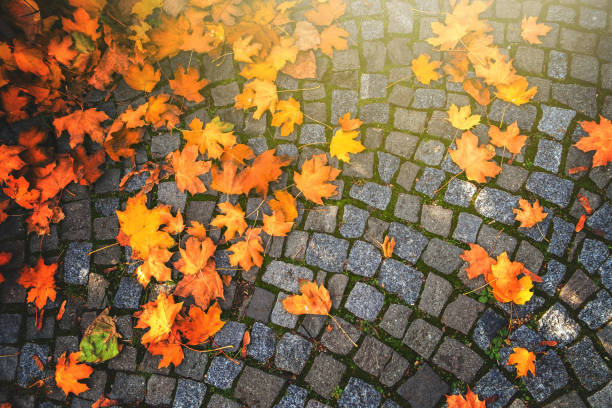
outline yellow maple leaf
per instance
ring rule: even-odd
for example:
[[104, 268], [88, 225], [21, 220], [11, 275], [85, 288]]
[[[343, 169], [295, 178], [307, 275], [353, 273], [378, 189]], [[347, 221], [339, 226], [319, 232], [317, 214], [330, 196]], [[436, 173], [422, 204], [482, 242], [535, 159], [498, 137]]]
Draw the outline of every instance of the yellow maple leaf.
[[268, 110], [273, 114], [275, 111], [278, 98], [276, 85], [273, 82], [255, 79], [244, 86], [243, 94], [249, 95], [245, 102], [239, 93], [236, 97], [235, 109], [247, 109], [254, 106], [257, 108], [253, 114], [254, 119], [259, 120], [264, 112]]
[[357, 154], [365, 149], [365, 148], [360, 141], [354, 140], [360, 133], [357, 131], [345, 131], [341, 129], [337, 130], [332, 138], [330, 145], [330, 153], [332, 157], [336, 157], [341, 160], [347, 163], [350, 163], [349, 153]]
[[163, 6], [164, 0], [139, 0], [133, 5], [132, 9], [132, 13], [135, 14], [143, 20], [152, 13], [155, 8], [159, 8]]
[[441, 75], [434, 70], [440, 67], [441, 63], [440, 61], [430, 61], [432, 57], [428, 54], [422, 54], [417, 58], [412, 60], [411, 67], [418, 80], [423, 84], [428, 85], [433, 80], [438, 80]]
[[333, 49], [341, 50], [345, 50], [349, 47], [346, 38], [350, 34], [345, 30], [335, 25], [333, 25], [326, 28], [322, 31], [320, 36], [321, 40], [320, 44], [320, 48], [322, 52], [330, 57], [333, 57]]
[[277, 105], [277, 110], [274, 114], [272, 120], [271, 125], [277, 127], [281, 126], [281, 136], [287, 136], [294, 131], [295, 124], [301, 125], [303, 122], [303, 114], [300, 109], [300, 103], [292, 97], [290, 99], [279, 101]]
[[137, 64], [132, 64], [124, 75], [125, 82], [133, 89], [150, 93], [161, 78], [161, 73], [159, 70], [155, 70], [151, 64], [145, 64], [141, 69]]
[[199, 118], [194, 118], [189, 125], [190, 130], [183, 130], [182, 133], [188, 145], [197, 145], [201, 154], [208, 153], [208, 157], [212, 159], [219, 159], [224, 152], [224, 149], [232, 146], [236, 144], [236, 137], [232, 131], [234, 125], [230, 123], [222, 122], [218, 116], [209, 121], [204, 128], [203, 123]]
[[523, 39], [531, 44], [540, 44], [541, 42], [538, 36], [545, 36], [551, 29], [551, 27], [537, 22], [538, 16], [532, 16], [528, 17], [524, 16], [521, 25], [521, 36]]
[[232, 45], [234, 60], [240, 62], [253, 63], [252, 57], [256, 55], [261, 51], [262, 45], [258, 43], [251, 43], [254, 35], [246, 35], [233, 43]]
[[137, 323], [134, 327], [143, 329], [149, 327], [149, 330], [141, 337], [141, 343], [144, 344], [156, 343], [165, 340], [169, 337], [175, 319], [182, 307], [183, 302], [175, 303], [172, 295], [167, 295], [161, 292], [155, 301], [151, 301], [143, 305], [141, 310], [133, 315], [139, 319]]
[[471, 109], [470, 105], [462, 106], [464, 107], [459, 108], [454, 104], [452, 104], [448, 112], [449, 120], [452, 126], [460, 130], [468, 130], [477, 125], [480, 121], [481, 115], [471, 115]]
[[518, 106], [528, 102], [536, 95], [538, 88], [537, 86], [527, 89], [529, 85], [525, 77], [520, 76], [508, 85], [497, 85], [497, 89], [496, 96], [503, 101], [510, 102]]

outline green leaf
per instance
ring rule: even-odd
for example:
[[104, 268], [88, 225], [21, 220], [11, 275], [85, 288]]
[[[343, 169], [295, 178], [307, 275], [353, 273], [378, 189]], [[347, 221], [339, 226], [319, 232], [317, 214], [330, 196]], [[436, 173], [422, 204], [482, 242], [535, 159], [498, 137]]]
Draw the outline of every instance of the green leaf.
[[91, 363], [102, 362], [113, 358], [119, 354], [120, 350], [120, 346], [118, 342], [119, 334], [116, 329], [115, 322], [113, 318], [108, 315], [108, 307], [98, 316], [94, 320], [86, 330], [79, 347], [81, 353], [80, 360], [84, 362]]

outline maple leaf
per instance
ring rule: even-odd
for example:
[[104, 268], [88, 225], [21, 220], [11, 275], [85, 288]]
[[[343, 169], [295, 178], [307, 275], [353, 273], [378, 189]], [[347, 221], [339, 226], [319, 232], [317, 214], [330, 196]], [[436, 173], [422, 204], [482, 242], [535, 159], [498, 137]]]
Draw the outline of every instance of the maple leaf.
[[302, 295], [295, 295], [289, 296], [282, 300], [283, 307], [289, 313], [297, 315], [307, 314], [318, 315], [328, 315], [331, 308], [332, 304], [329, 292], [323, 285], [317, 286], [317, 282], [313, 282], [299, 279], [299, 290]]
[[341, 0], [330, 0], [324, 3], [319, 2], [314, 9], [309, 10], [305, 13], [305, 17], [316, 25], [323, 26], [328, 26], [336, 19], [344, 15], [347, 5]]
[[152, 13], [154, 9], [163, 7], [164, 0], [139, 0], [134, 3], [131, 12], [136, 15], [142, 20], [143, 20]]
[[76, 8], [82, 8], [84, 9], [93, 16], [99, 15], [102, 10], [106, 6], [107, 0], [67, 0], [71, 5]]
[[48, 54], [54, 58], [59, 62], [65, 65], [70, 65], [71, 62], [77, 54], [77, 51], [71, 48], [72, 44], [73, 44], [72, 39], [68, 36], [64, 36], [61, 41], [57, 38], [52, 38], [48, 45], [47, 50]]
[[612, 159], [612, 123], [607, 119], [600, 115], [600, 123], [598, 124], [594, 121], [582, 121], [578, 122], [585, 132], [587, 132], [588, 136], [582, 138], [574, 145], [583, 152], [595, 151], [592, 163], [593, 167], [602, 166], [606, 166]]
[[99, 167], [105, 162], [106, 156], [105, 151], [102, 149], [98, 150], [89, 156], [85, 149], [81, 144], [71, 151], [71, 154], [74, 160], [77, 169], [75, 173], [75, 177], [81, 185], [93, 185], [103, 174]]
[[540, 44], [541, 42], [538, 36], [545, 36], [551, 29], [551, 27], [544, 24], [538, 24], [537, 22], [538, 16], [532, 16], [528, 17], [524, 16], [521, 25], [521, 36], [523, 39], [531, 44]]
[[169, 81], [169, 85], [176, 95], [183, 96], [188, 100], [197, 103], [202, 102], [205, 98], [198, 92], [210, 82], [204, 78], [199, 81], [200, 74], [197, 68], [193, 67], [189, 67], [186, 71], [180, 64], [174, 74], [174, 79]]
[[106, 152], [111, 159], [118, 162], [122, 156], [128, 158], [136, 154], [135, 150], [130, 147], [134, 144], [140, 142], [144, 134], [144, 129], [140, 128], [140, 129], [131, 130], [123, 126], [118, 132], [109, 133], [104, 143], [104, 147]]
[[23, 110], [29, 102], [28, 98], [19, 94], [24, 90], [17, 87], [10, 87], [0, 93], [0, 97], [2, 101], [3, 108], [6, 114], [7, 120], [10, 123], [27, 118], [28, 114]]
[[243, 270], [248, 271], [254, 266], [262, 267], [263, 259], [263, 255], [264, 249], [262, 245], [263, 242], [260, 236], [261, 228], [249, 228], [245, 233], [244, 240], [238, 242], [232, 245], [228, 248], [228, 252], [232, 252], [229, 256], [230, 265], [233, 266], [239, 265]]
[[50, 207], [50, 202], [40, 204], [36, 202], [33, 206], [32, 213], [26, 219], [28, 233], [35, 232], [40, 236], [50, 234], [50, 222], [56, 223], [64, 219], [64, 214], [60, 206], [56, 206]]
[[220, 170], [216, 165], [212, 166], [211, 172], [212, 180], [210, 186], [213, 190], [230, 195], [233, 194], [240, 194], [244, 193], [243, 181], [241, 177], [237, 175], [238, 168], [234, 161], [223, 162], [223, 170]]
[[154, 56], [155, 60], [159, 61], [167, 57], [171, 57], [175, 55], [180, 51], [184, 44], [187, 36], [186, 35], [189, 29], [189, 22], [181, 16], [177, 19], [173, 19], [162, 14], [161, 19], [161, 24], [157, 27], [149, 31], [149, 36], [151, 43], [155, 45], [157, 49], [157, 51]]
[[394, 238], [389, 239], [389, 235], [385, 236], [384, 240], [381, 246], [382, 251], [385, 258], [389, 258], [392, 256], [395, 246], [396, 243]]
[[456, 16], [450, 14], [446, 16], [444, 23], [436, 22], [432, 22], [431, 25], [432, 32], [438, 36], [436, 37], [431, 37], [426, 40], [429, 44], [435, 47], [440, 47], [440, 50], [448, 51], [454, 49], [460, 40], [468, 33], [469, 29], [468, 25], [459, 21]]
[[216, 302], [209, 307], [207, 312], [204, 312], [200, 307], [194, 306], [190, 306], [189, 315], [181, 323], [179, 329], [183, 335], [188, 340], [187, 344], [193, 345], [197, 345], [202, 343], [213, 337], [225, 324], [225, 322], [220, 320], [220, 318], [222, 311], [218, 303]]
[[351, 119], [350, 116], [350, 112], [347, 112], [346, 114], [341, 117], [338, 118], [338, 123], [343, 131], [351, 131], [359, 129], [359, 128], [363, 123], [360, 119], [356, 118]]
[[319, 204], [323, 205], [322, 198], [328, 198], [336, 194], [336, 186], [328, 182], [335, 180], [341, 171], [327, 165], [327, 157], [324, 153], [319, 155], [313, 155], [310, 159], [305, 161], [302, 167], [302, 173], [294, 172], [294, 180], [298, 189], [303, 193], [305, 198]]
[[452, 104], [448, 112], [448, 119], [452, 126], [460, 130], [466, 131], [477, 125], [480, 121], [481, 115], [471, 115], [471, 109], [470, 105], [462, 106], [464, 107], [459, 108], [454, 104]]
[[245, 213], [242, 209], [239, 203], [233, 205], [227, 201], [218, 204], [219, 209], [223, 212], [223, 215], [217, 215], [210, 223], [211, 226], [219, 228], [226, 227], [226, 230], [224, 236], [226, 241], [229, 241], [235, 237], [237, 232], [238, 236], [242, 235], [248, 226], [244, 219]]
[[342, 50], [348, 49], [348, 44], [346, 39], [350, 34], [345, 30], [335, 25], [333, 25], [326, 28], [321, 32], [320, 36], [321, 40], [320, 44], [320, 48], [322, 52], [330, 57], [333, 57], [333, 49]]
[[165, 126], [169, 129], [172, 129], [180, 120], [179, 116], [180, 110], [177, 106], [167, 103], [170, 99], [170, 95], [164, 94], [159, 94], [150, 98], [148, 102], [148, 108], [145, 117], [145, 121], [151, 123], [155, 129]]
[[495, 152], [487, 149], [486, 147], [478, 145], [478, 137], [469, 131], [462, 133], [462, 137], [456, 140], [457, 150], [449, 150], [449, 153], [454, 162], [465, 172], [468, 179], [481, 183], [486, 182], [486, 177], [494, 177], [502, 170], [495, 162], [489, 160], [495, 156]]
[[508, 85], [497, 85], [497, 89], [496, 96], [503, 101], [514, 103], [512, 104], [519, 106], [530, 101], [534, 97], [537, 92], [538, 88], [537, 86], [527, 89], [529, 85], [525, 77], [520, 76]]
[[65, 351], [58, 359], [55, 372], [55, 381], [57, 386], [63, 391], [66, 396], [71, 392], [76, 395], [78, 395], [90, 389], [86, 384], [78, 382], [79, 380], [86, 379], [93, 373], [94, 369], [86, 364], [79, 363], [80, 352], [71, 352], [67, 359]]
[[[43, 148], [39, 146], [46, 138], [46, 132], [40, 130], [35, 126], [26, 131], [20, 132], [18, 140], [18, 144], [26, 148], [26, 150], [23, 155], [27, 162], [31, 165], [41, 164], [49, 159]], [[0, 174], [0, 180], [3, 178]]]
[[320, 34], [316, 27], [311, 23], [307, 21], [298, 21], [296, 25], [294, 32], [295, 42], [295, 47], [300, 51], [315, 50], [320, 47], [321, 39]]
[[197, 238], [203, 241], [206, 237], [206, 229], [203, 224], [197, 221], [191, 221], [191, 226], [186, 229], [187, 234], [188, 234]]
[[176, 151], [169, 154], [168, 158], [174, 170], [177, 187], [181, 192], [188, 191], [193, 195], [205, 192], [206, 188], [203, 182], [199, 177], [209, 171], [211, 167], [211, 161], [197, 161], [198, 151], [198, 146], [194, 145], [186, 145], [181, 152]]
[[466, 273], [469, 279], [473, 279], [481, 275], [486, 277], [490, 271], [492, 265], [496, 263], [495, 259], [491, 258], [485, 249], [478, 244], [468, 243], [470, 249], [463, 252], [460, 256], [461, 259], [469, 263], [468, 267], [466, 269]]
[[183, 297], [193, 296], [195, 303], [203, 308], [207, 308], [211, 301], [217, 298], [223, 298], [223, 283], [219, 275], [216, 270], [216, 266], [214, 261], [210, 260], [205, 267], [200, 269], [196, 274], [190, 275], [186, 275], [180, 280], [175, 289], [174, 294]]
[[268, 202], [269, 208], [276, 212], [280, 212], [283, 214], [286, 221], [294, 221], [298, 217], [298, 213], [296, 205], [296, 200], [290, 193], [285, 190], [275, 190], [274, 193], [275, 199], [272, 199]]
[[215, 22], [220, 21], [229, 26], [233, 26], [236, 22], [235, 17], [240, 17], [245, 14], [241, 9], [236, 6], [242, 1], [240, 0], [226, 0], [212, 5], [212, 17]]
[[201, 154], [207, 153], [209, 159], [219, 159], [223, 153], [225, 148], [230, 147], [236, 144], [236, 137], [232, 131], [234, 124], [223, 122], [217, 116], [206, 124], [203, 129], [203, 122], [198, 118], [194, 118], [189, 125], [190, 130], [183, 130], [182, 133], [188, 145], [192, 144], [197, 145]]
[[516, 214], [515, 219], [516, 221], [520, 221], [519, 227], [530, 228], [545, 219], [549, 215], [544, 212], [542, 207], [540, 205], [537, 199], [532, 206], [528, 201], [524, 199], [519, 199], [519, 208], [513, 208], [513, 213]]
[[522, 347], [515, 347], [509, 357], [506, 365], [514, 365], [516, 369], [517, 373], [517, 378], [526, 376], [529, 371], [535, 378], [535, 362], [536, 358], [535, 354]]
[[39, 200], [40, 195], [40, 191], [36, 189], [30, 189], [30, 183], [22, 176], [16, 179], [12, 177], [4, 181], [7, 186], [3, 188], [3, 192], [16, 203], [22, 207], [28, 209], [32, 209]]
[[12, 171], [21, 169], [26, 163], [18, 155], [25, 150], [23, 146], [10, 146], [3, 144], [0, 147], [0, 181], [7, 181], [9, 178], [9, 176]]
[[161, 78], [161, 71], [155, 70], [152, 65], [147, 63], [143, 65], [142, 69], [136, 64], [130, 65], [126, 72], [123, 75], [125, 82], [133, 89], [146, 92], [151, 92], [154, 88]]
[[166, 232], [158, 230], [162, 224], [162, 211], [159, 207], [149, 210], [146, 206], [147, 195], [142, 194], [133, 197], [129, 197], [124, 211], [116, 211], [120, 226], [120, 232], [117, 237], [118, 242], [122, 245], [126, 246], [128, 245], [132, 248], [134, 256], [144, 259], [148, 257], [151, 248], [170, 248], [175, 244], [174, 239]]
[[127, 52], [115, 44], [113, 42], [105, 51], [97, 65], [95, 66], [94, 71], [88, 81], [89, 84], [100, 90], [104, 90], [112, 82], [114, 73], [121, 73], [127, 71], [130, 65], [128, 58]]
[[469, 61], [465, 54], [461, 52], [455, 52], [451, 60], [442, 67], [443, 71], [450, 76], [450, 81], [455, 82], [465, 82], [467, 74], [469, 65]]
[[270, 149], [257, 156], [251, 165], [241, 175], [243, 190], [246, 195], [253, 188], [265, 198], [267, 195], [269, 183], [275, 181], [281, 176], [282, 172], [281, 167], [287, 166], [292, 162], [293, 158], [286, 156], [275, 156], [276, 149]]
[[495, 298], [502, 303], [513, 302], [520, 305], [525, 304], [532, 296], [531, 288], [533, 287], [532, 279], [526, 275], [519, 278], [519, 275], [523, 274], [525, 269], [523, 264], [519, 262], [511, 262], [508, 257], [505, 251], [497, 257], [496, 264], [491, 266], [491, 271], [485, 277], [487, 282], [491, 287]]
[[474, 65], [476, 75], [482, 78], [487, 84], [497, 86], [499, 88], [503, 86], [508, 87], [517, 79], [516, 71], [513, 66], [511, 60], [508, 60], [507, 56], [500, 54], [493, 57], [489, 56], [485, 57], [487, 63], [478, 63]]
[[292, 97], [287, 100], [280, 100], [275, 108], [277, 109], [272, 118], [271, 125], [277, 127], [281, 127], [280, 132], [281, 137], [287, 136], [293, 132], [296, 124], [301, 125], [303, 122], [303, 114], [300, 109], [300, 103]]
[[258, 43], [251, 43], [254, 35], [247, 35], [232, 43], [233, 55], [234, 60], [240, 62], [253, 63], [252, 57], [258, 55], [262, 48], [262, 45]]
[[519, 134], [520, 130], [516, 121], [508, 126], [505, 131], [501, 131], [501, 129], [494, 125], [490, 126], [488, 134], [490, 138], [490, 143], [496, 146], [505, 148], [505, 149], [514, 154], [519, 154], [525, 143], [528, 137], [528, 136]]
[[184, 274], [187, 275], [194, 275], [196, 274], [205, 268], [209, 260], [214, 254], [216, 246], [211, 239], [207, 237], [203, 240], [200, 240], [194, 237], [189, 237], [185, 244], [185, 249], [179, 248], [181, 259], [174, 263], [174, 267]]
[[446, 395], [446, 401], [448, 405], [448, 408], [486, 408], [485, 401], [480, 401], [478, 395], [473, 392], [468, 385], [468, 391], [465, 396], [465, 398], [461, 395]]
[[85, 134], [89, 134], [92, 141], [102, 144], [105, 138], [104, 130], [101, 126], [101, 123], [108, 119], [110, 119], [106, 113], [95, 108], [91, 108], [86, 110], [77, 110], [65, 116], [54, 119], [53, 124], [59, 137], [62, 131], [66, 130], [70, 136], [70, 145], [73, 149], [77, 144], [83, 143]]
[[63, 17], [62, 20], [63, 29], [67, 32], [80, 32], [91, 38], [91, 39], [95, 43], [102, 34], [97, 31], [99, 26], [97, 17], [93, 18], [82, 8], [77, 8], [73, 14], [73, 20]]
[[184, 353], [179, 340], [172, 341], [164, 340], [163, 341], [152, 343], [146, 348], [152, 355], [163, 356], [158, 365], [158, 370], [169, 366], [170, 364], [174, 364], [176, 367], [180, 365], [184, 358]]
[[341, 129], [338, 129], [332, 138], [330, 144], [330, 155], [339, 159], [347, 163], [350, 163], [350, 158], [349, 153], [357, 154], [365, 149], [365, 148], [360, 141], [354, 140], [360, 133], [357, 131], [345, 131]]
[[37, 34], [41, 34], [43, 29], [42, 25], [41, 14], [37, 2], [33, 0], [12, 0], [4, 2], [7, 10], [10, 15], [11, 21], [25, 32], [27, 39], [32, 40]]
[[156, 278], [157, 282], [163, 282], [171, 279], [171, 269], [165, 265], [174, 254], [165, 248], [156, 247], [148, 248], [148, 255], [138, 267], [135, 274], [138, 282], [144, 286], [148, 285], [152, 277]]
[[236, 96], [236, 101], [235, 108], [239, 109], [242, 108], [247, 109], [253, 106], [257, 108], [253, 113], [253, 117], [255, 120], [259, 120], [264, 112], [268, 110], [273, 114], [275, 110], [278, 98], [276, 85], [273, 82], [255, 79], [244, 86], [243, 93], [253, 92], [252, 93], [248, 100], [248, 106], [243, 106], [239, 95]]
[[76, 177], [73, 166], [74, 160], [69, 155], [57, 155], [56, 164], [53, 169], [46, 177], [37, 179], [36, 182], [36, 188], [41, 191], [40, 200], [43, 202], [55, 196], [65, 187], [72, 182], [76, 181]]
[[422, 54], [417, 58], [412, 60], [411, 67], [413, 72], [418, 80], [425, 85], [429, 85], [432, 80], [436, 81], [442, 76], [434, 70], [440, 67], [441, 63], [440, 61], [430, 61], [432, 57], [428, 54]]
[[285, 37], [281, 39], [279, 44], [275, 44], [266, 58], [266, 62], [270, 63], [275, 69], [279, 70], [283, 68], [287, 63], [292, 63], [296, 62], [298, 52], [298, 48], [294, 45], [294, 41], [295, 41], [293, 37]]
[[144, 329], [148, 327], [150, 329], [141, 337], [141, 343], [146, 344], [159, 342], [168, 338], [171, 332], [171, 329], [175, 319], [184, 302], [175, 303], [172, 295], [167, 295], [161, 291], [155, 301], [150, 301], [140, 307], [144, 309], [133, 314], [138, 318], [138, 323], [133, 327]]
[[286, 236], [288, 232], [292, 229], [293, 225], [293, 221], [287, 221], [284, 214], [282, 212], [274, 211], [272, 215], [263, 214], [263, 226], [262, 228], [264, 232], [271, 236]]
[[242, 144], [236, 144], [236, 145], [225, 147], [221, 159], [222, 162], [231, 161], [238, 165], [245, 165], [245, 160], [249, 160], [255, 157], [255, 156], [252, 150], [248, 145]]
[[29, 72], [43, 78], [47, 77], [50, 73], [47, 63], [43, 60], [44, 56], [41, 50], [37, 48], [27, 46], [16, 38], [13, 42], [13, 54], [16, 65], [22, 72]]
[[[264, 60], [263, 62], [258, 62], [252, 63], [247, 65], [241, 70], [240, 75], [247, 79], [251, 79], [256, 78], [263, 81], [271, 82], [275, 81], [278, 73], [278, 71], [274, 66]], [[255, 95], [255, 89], [248, 89], [242, 94], [253, 96]]]
[[29, 289], [27, 297], [27, 302], [34, 302], [38, 310], [42, 310], [46, 304], [48, 299], [52, 301], [56, 300], [56, 289], [54, 276], [57, 269], [57, 263], [53, 263], [46, 265], [42, 257], [40, 257], [34, 267], [26, 265], [22, 268], [20, 276], [17, 280], [17, 283], [27, 289]]

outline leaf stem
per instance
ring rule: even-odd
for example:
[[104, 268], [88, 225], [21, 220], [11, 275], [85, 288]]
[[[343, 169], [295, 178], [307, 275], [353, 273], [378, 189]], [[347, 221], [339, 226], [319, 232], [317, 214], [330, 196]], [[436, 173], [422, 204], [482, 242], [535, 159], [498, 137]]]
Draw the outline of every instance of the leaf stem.
[[328, 315], [336, 324], [343, 333], [353, 345], [354, 347], [358, 347], [358, 346], [352, 339], [348, 334], [342, 327], [335, 317], [332, 315], [328, 313]]
[[316, 123], [323, 125], [327, 127], [332, 130], [333, 130], [333, 127], [327, 124], [317, 120], [304, 113], [303, 112], [303, 116], [315, 122]]

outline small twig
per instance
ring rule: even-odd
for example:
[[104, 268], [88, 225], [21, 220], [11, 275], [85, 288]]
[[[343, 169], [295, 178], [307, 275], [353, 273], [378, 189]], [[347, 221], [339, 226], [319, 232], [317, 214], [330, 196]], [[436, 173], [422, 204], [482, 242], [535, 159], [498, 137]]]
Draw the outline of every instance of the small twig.
[[546, 242], [550, 242], [545, 236], [540, 228], [539, 222], [538, 224], [537, 222], [536, 226], [539, 232], [542, 237]]
[[328, 314], [344, 334], [354, 346], [354, 347], [358, 347], [358, 346], [352, 339], [348, 334], [342, 327], [334, 316], [330, 314]]
[[333, 130], [333, 127], [327, 124], [317, 120], [304, 113], [303, 112], [303, 116], [315, 122], [325, 126], [332, 130]]
[[444, 188], [454, 179], [464, 172], [464, 170], [461, 170], [460, 172], [454, 175], [445, 183], [439, 188], [435, 191], [434, 190], [434, 195], [435, 195]]
[[92, 251], [87, 254], [88, 256], [92, 254], [100, 251], [114, 246], [119, 245], [119, 244], [120, 243], [116, 242], [112, 244], [110, 244]]

